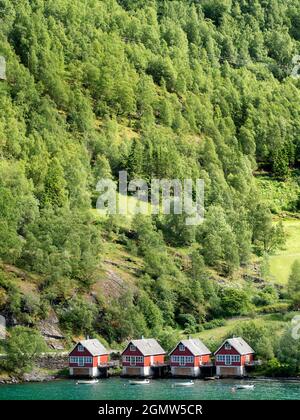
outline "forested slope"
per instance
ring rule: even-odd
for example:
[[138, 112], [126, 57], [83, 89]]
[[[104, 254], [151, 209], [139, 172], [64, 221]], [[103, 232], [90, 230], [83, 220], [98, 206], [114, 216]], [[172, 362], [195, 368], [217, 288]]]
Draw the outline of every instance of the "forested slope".
[[[0, 311], [17, 323], [34, 326], [52, 310], [57, 314], [64, 332], [70, 334], [100, 334], [110, 342], [120, 342], [131, 336], [155, 334], [162, 338], [177, 328], [196, 333], [204, 321], [251, 312], [260, 306], [276, 303], [282, 296], [273, 286], [259, 287], [239, 280], [242, 270], [249, 262], [253, 253], [260, 256], [271, 252], [283, 243], [281, 226], [273, 227], [270, 207], [261, 195], [253, 174], [262, 164], [274, 178], [287, 179], [300, 160], [300, 100], [299, 79], [291, 77], [294, 56], [300, 53], [300, 3], [293, 0], [187, 0], [183, 1], [137, 0], [0, 0], [0, 54], [7, 59], [7, 81], [0, 81], [0, 257], [2, 261], [0, 277]], [[95, 213], [96, 183], [101, 176], [117, 179], [119, 170], [127, 170], [131, 178], [200, 178], [205, 180], [205, 222], [199, 227], [187, 227], [182, 216], [135, 217], [128, 225], [122, 217], [101, 218]], [[12, 272], [12, 265], [28, 273], [31, 287], [24, 293]], [[113, 285], [119, 282], [118, 293], [112, 293]]]

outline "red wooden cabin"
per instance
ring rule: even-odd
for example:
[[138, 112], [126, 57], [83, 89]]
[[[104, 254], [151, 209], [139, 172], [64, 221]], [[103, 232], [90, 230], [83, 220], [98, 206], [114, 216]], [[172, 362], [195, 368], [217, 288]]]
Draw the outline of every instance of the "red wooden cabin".
[[164, 350], [155, 339], [146, 339], [142, 338], [142, 339], [130, 341], [125, 349], [122, 354], [122, 359], [123, 375], [130, 376], [149, 376], [153, 375], [154, 371], [154, 367], [156, 367], [164, 365], [165, 357], [166, 352]]
[[234, 337], [225, 341], [215, 353], [216, 374], [220, 376], [245, 376], [245, 366], [253, 363], [254, 354], [254, 350], [247, 344], [243, 338], [239, 337]]
[[89, 339], [78, 342], [69, 355], [69, 371], [71, 376], [83, 376], [96, 377], [100, 375], [99, 367], [107, 365], [109, 358], [109, 353], [101, 343], [96, 339]]
[[171, 373], [175, 376], [189, 376], [196, 377], [201, 374], [201, 366], [209, 365], [211, 361], [211, 351], [198, 339], [190, 339], [185, 340], [181, 340], [173, 350], [171, 351], [170, 356]]

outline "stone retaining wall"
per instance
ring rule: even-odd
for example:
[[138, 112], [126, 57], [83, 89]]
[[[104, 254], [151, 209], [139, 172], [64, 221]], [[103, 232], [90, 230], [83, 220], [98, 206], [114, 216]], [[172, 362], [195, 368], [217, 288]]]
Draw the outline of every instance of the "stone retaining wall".
[[67, 368], [68, 366], [68, 356], [66, 355], [60, 355], [54, 354], [56, 355], [44, 355], [39, 357], [36, 361], [36, 366], [40, 368], [57, 370]]

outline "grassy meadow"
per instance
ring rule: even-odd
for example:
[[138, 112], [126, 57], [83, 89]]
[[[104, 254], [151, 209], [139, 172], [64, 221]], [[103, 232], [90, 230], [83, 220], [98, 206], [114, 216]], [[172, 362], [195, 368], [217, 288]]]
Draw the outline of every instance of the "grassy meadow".
[[273, 255], [271, 255], [269, 259], [271, 280], [281, 284], [285, 284], [288, 280], [289, 275], [291, 270], [291, 266], [296, 259], [300, 259], [300, 220], [294, 219], [284, 221], [284, 228], [287, 234], [287, 241], [284, 249], [278, 251]]

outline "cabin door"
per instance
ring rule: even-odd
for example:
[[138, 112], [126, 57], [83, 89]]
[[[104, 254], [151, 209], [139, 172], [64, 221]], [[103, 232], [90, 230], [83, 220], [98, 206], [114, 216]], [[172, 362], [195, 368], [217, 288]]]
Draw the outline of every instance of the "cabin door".
[[130, 362], [131, 366], [135, 366], [136, 364], [136, 357], [134, 356], [130, 358]]
[[179, 364], [182, 366], [186, 365], [185, 364], [185, 357], [184, 356], [180, 356], [179, 360]]
[[78, 362], [78, 366], [84, 366], [84, 357], [79, 357], [78, 360], [79, 358]]
[[231, 365], [231, 356], [230, 355], [226, 355], [225, 358], [225, 364], [227, 365]]

